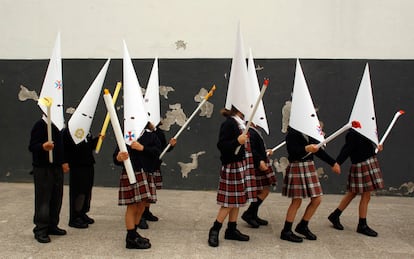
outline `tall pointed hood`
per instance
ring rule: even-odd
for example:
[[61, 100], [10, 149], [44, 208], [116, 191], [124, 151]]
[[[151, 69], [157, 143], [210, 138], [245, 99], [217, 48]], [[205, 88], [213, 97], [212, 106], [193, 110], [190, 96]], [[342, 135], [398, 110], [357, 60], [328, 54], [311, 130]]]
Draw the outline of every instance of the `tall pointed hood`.
[[[60, 131], [64, 126], [63, 98], [62, 64], [61, 55], [61, 46], [60, 33], [58, 33], [53, 51], [47, 70], [40, 94], [39, 99], [45, 98], [46, 97], [52, 99], [51, 114], [51, 121]], [[38, 102], [39, 107], [41, 108], [44, 114], [47, 114], [47, 108], [42, 102]]]
[[302, 70], [298, 59], [296, 63], [296, 68], [293, 91], [291, 108], [289, 126], [296, 130], [317, 140], [321, 142], [324, 140], [323, 134], [309, 90]]
[[[257, 100], [260, 94], [260, 89], [256, 72], [256, 70], [251, 49], [249, 50], [248, 67], [248, 74], [250, 82], [250, 84], [249, 89], [252, 91], [251, 96], [253, 100]], [[259, 126], [269, 135], [269, 131], [267, 119], [264, 107], [263, 102], [261, 99], [260, 102], [258, 106], [255, 114], [253, 118], [253, 123]]]
[[98, 102], [101, 95], [102, 88], [108, 68], [110, 60], [108, 59], [82, 99], [80, 103], [75, 111], [72, 115], [68, 123], [69, 131], [73, 141], [77, 144], [81, 142], [85, 139], [87, 135], [90, 130], [91, 126], [95, 113]]
[[160, 121], [160, 105], [159, 84], [158, 63], [158, 59], [156, 58], [154, 62], [148, 83], [144, 98], [144, 105], [148, 115], [149, 119], [150, 122], [155, 126], [157, 126]]
[[244, 114], [245, 118], [249, 118], [250, 114], [255, 102], [255, 100], [252, 101], [251, 94], [249, 87], [249, 79], [247, 70], [246, 59], [241, 31], [239, 23], [238, 27], [235, 50], [232, 62], [229, 82], [225, 106], [226, 109], [231, 110], [232, 105]]
[[125, 41], [124, 42], [123, 72], [124, 88], [123, 86], [124, 101], [124, 135], [125, 141], [128, 145], [139, 138], [141, 133], [145, 127], [148, 121], [148, 116], [144, 106], [142, 92], [130, 57], [128, 51]]
[[378, 145], [378, 138], [376, 118], [372, 91], [369, 67], [367, 62], [357, 95], [354, 104], [352, 112], [350, 116], [350, 121], [359, 121], [361, 124], [361, 128], [354, 129], [358, 132], [369, 139], [374, 143]]

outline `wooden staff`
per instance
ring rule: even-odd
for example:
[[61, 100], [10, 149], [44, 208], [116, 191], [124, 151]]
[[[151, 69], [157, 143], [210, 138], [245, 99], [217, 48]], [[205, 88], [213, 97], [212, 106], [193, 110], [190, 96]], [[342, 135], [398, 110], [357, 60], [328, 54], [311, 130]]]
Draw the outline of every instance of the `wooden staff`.
[[[194, 111], [190, 117], [188, 118], [184, 124], [176, 134], [173, 138], [177, 140], [179, 136], [182, 132], [187, 126], [193, 118], [201, 108], [204, 104], [213, 94], [216, 89], [216, 87], [214, 84], [212, 87], [206, 96], [205, 96], [203, 100]], [[162, 158], [170, 147], [172, 145], [168, 144], [160, 155], [159, 158], [159, 159], [163, 159]]]
[[[47, 130], [48, 142], [52, 142], [52, 132], [51, 113], [51, 108], [53, 101], [51, 97], [46, 97], [39, 99], [39, 102], [47, 107]], [[53, 150], [50, 150], [48, 151], [49, 155], [49, 162], [52, 163], [53, 163]]]
[[[95, 149], [95, 153], [98, 154], [101, 148], [103, 140], [106, 134], [106, 131], [110, 121], [110, 116], [108, 111], [107, 113], [101, 130], [97, 144]], [[113, 94], [112, 100], [113, 104], [115, 104], [121, 88], [122, 84], [121, 82], [118, 82], [114, 91], [114, 96]]]
[[[245, 129], [244, 130], [242, 134], [247, 134], [249, 128], [252, 122], [254, 116], [256, 112], [260, 102], [261, 101], [269, 83], [269, 79], [265, 79], [259, 96], [258, 97], [254, 106], [251, 114]], [[234, 154], [236, 155], [238, 154], [241, 147], [241, 145], [239, 145], [236, 149]]]
[[[127, 148], [119, 122], [118, 117], [113, 104], [111, 95], [108, 89], [104, 89], [104, 100], [111, 119], [110, 119], [119, 149], [122, 152], [127, 152]], [[134, 184], [136, 183], [136, 179], [135, 175], [130, 158], [128, 157], [129, 158], [123, 161], [127, 174], [130, 184]]]
[[[382, 145], [390, 132], [395, 123], [399, 117], [400, 116], [404, 114], [406, 112], [403, 110], [399, 110], [401, 111], [396, 112], [394, 116], [385, 133], [381, 139], [379, 143], [379, 145]], [[378, 152], [378, 148], [376, 148], [375, 151], [376, 154]]]

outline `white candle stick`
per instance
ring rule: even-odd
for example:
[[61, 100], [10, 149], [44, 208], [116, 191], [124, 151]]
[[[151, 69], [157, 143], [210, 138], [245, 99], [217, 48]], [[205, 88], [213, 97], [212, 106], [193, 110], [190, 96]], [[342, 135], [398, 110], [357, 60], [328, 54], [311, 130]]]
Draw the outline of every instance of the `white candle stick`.
[[[47, 107], [47, 130], [48, 142], [52, 142], [52, 131], [51, 112], [51, 108], [53, 101], [51, 97], [46, 97], [39, 99], [39, 102]], [[49, 162], [52, 163], [53, 163], [53, 150], [50, 150], [48, 151], [49, 155]]]
[[[399, 117], [405, 113], [405, 111], [401, 110], [397, 112], [396, 112], [394, 116], [385, 133], [381, 139], [379, 143], [379, 145], [382, 145], [389, 134], [392, 128]], [[379, 152], [378, 151], [378, 148], [376, 148], [375, 153]]]
[[[104, 99], [110, 118], [110, 119], [116, 139], [119, 149], [122, 152], [127, 152], [127, 148], [119, 122], [117, 114], [115, 110], [111, 95], [108, 89], [104, 89]], [[127, 174], [130, 184], [134, 184], [136, 183], [136, 179], [135, 175], [130, 158], [128, 157], [129, 158], [123, 161]]]
[[[323, 141], [316, 145], [320, 148], [347, 130], [351, 128], [361, 128], [361, 125], [359, 121], [352, 121], [352, 122], [345, 125], [341, 128], [332, 134]], [[311, 154], [311, 152], [310, 152], [301, 159], [303, 159], [305, 158]]]
[[361, 126], [359, 122], [357, 121], [352, 121], [352, 122], [345, 125], [341, 128], [329, 136], [330, 137], [325, 138], [325, 140], [321, 142], [317, 145], [319, 148], [323, 146], [341, 134], [347, 130], [351, 128], [361, 128]]
[[[253, 108], [252, 112], [250, 115], [247, 125], [242, 134], [247, 134], [249, 128], [251, 124], [258, 107], [263, 97], [269, 83], [269, 79], [265, 79], [260, 93]], [[238, 154], [241, 147], [241, 145], [239, 145], [236, 149], [234, 154], [236, 155]]]
[[[175, 135], [175, 136], [172, 138], [177, 139], [193, 118], [205, 103], [213, 94], [216, 89], [216, 87], [214, 84], [208, 93], [204, 98], [203, 100], [194, 111], [190, 117], [188, 118], [184, 124]], [[171, 146], [171, 144], [168, 144], [160, 155], [159, 158], [160, 160], [165, 155], [167, 151]]]

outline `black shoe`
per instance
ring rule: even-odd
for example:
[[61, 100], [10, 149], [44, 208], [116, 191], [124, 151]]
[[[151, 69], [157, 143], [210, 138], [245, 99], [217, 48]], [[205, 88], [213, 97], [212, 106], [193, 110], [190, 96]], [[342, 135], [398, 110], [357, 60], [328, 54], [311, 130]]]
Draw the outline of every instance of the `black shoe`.
[[141, 236], [137, 231], [136, 234], [139, 238], [140, 238], [148, 242], [149, 242], [149, 239]]
[[241, 233], [239, 230], [235, 229], [234, 230], [226, 229], [225, 234], [225, 239], [230, 240], [245, 241], [249, 241], [249, 236]]
[[296, 232], [305, 236], [307, 238], [305, 239], [312, 240], [316, 240], [317, 238], [317, 236], [311, 232], [307, 226], [306, 227], [300, 226], [299, 223], [295, 229]]
[[284, 231], [282, 230], [280, 237], [282, 240], [291, 241], [289, 242], [294, 242], [298, 243], [303, 242], [303, 238], [296, 235], [291, 231]]
[[328, 216], [328, 220], [332, 223], [334, 228], [340, 230], [344, 230], [344, 228], [342, 224], [341, 225], [339, 217], [334, 216], [334, 214], [332, 213]]
[[40, 243], [47, 243], [51, 242], [51, 241], [50, 237], [46, 234], [35, 234], [35, 236], [34, 236], [36, 240]]
[[216, 229], [211, 228], [209, 232], [208, 242], [209, 246], [213, 247], [217, 247], [219, 244], [219, 230], [214, 230]]
[[86, 214], [84, 214], [82, 218], [85, 223], [89, 224], [93, 224], [95, 221], [95, 220], [91, 218]]
[[82, 229], [88, 228], [88, 224], [80, 218], [77, 218], [69, 222], [69, 224], [68, 224], [70, 227]]
[[268, 221], [260, 218], [258, 217], [256, 217], [255, 220], [259, 225], [268, 225]]
[[358, 225], [357, 230], [357, 232], [368, 236], [374, 237], [378, 236], [378, 233], [372, 229], [367, 225], [362, 226]]
[[253, 216], [254, 215], [252, 215], [247, 211], [246, 211], [242, 214], [241, 218], [253, 228], [259, 228], [260, 225], [259, 224]]
[[66, 230], [60, 228], [56, 226], [56, 227], [49, 229], [48, 232], [49, 235], [58, 235], [60, 236], [65, 235], [67, 234]]
[[145, 211], [142, 217], [149, 221], [155, 222], [159, 220], [159, 218], [151, 213], [152, 212], [148, 211], [146, 213]]
[[152, 246], [151, 245], [148, 239], [145, 239], [139, 236], [138, 236], [134, 238], [126, 238], [126, 248], [129, 249], [148, 249]]
[[149, 227], [145, 219], [143, 218], [141, 218], [141, 219], [138, 225], [137, 224], [138, 228], [143, 229], [148, 229]]

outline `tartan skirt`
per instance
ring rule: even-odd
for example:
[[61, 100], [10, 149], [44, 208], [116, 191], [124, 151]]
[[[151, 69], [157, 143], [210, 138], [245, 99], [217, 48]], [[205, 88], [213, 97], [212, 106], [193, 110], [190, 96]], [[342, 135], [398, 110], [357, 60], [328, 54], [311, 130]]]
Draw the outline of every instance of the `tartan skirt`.
[[320, 196], [323, 194], [319, 179], [315, 169], [314, 161], [310, 161], [302, 162], [296, 162], [290, 163], [286, 169], [286, 173], [284, 179], [282, 193], [282, 195], [291, 198], [305, 198], [309, 197], [311, 198]]
[[247, 183], [245, 178], [246, 170], [246, 164], [245, 160], [237, 162], [222, 165], [220, 172], [220, 177], [218, 190], [217, 195], [217, 204], [226, 207], [240, 207], [244, 206], [248, 201], [247, 187]]
[[155, 185], [157, 190], [160, 189], [162, 189], [163, 185], [162, 179], [162, 175], [160, 169], [157, 169], [154, 173], [154, 177]]
[[261, 171], [257, 169], [255, 170], [256, 184], [257, 190], [263, 190], [264, 188], [276, 185], [277, 181], [277, 179], [273, 170], [270, 164], [269, 165], [269, 161], [267, 158], [266, 165], [268, 166], [268, 170], [264, 171]]
[[244, 143], [245, 152], [245, 156], [246, 170], [243, 172], [243, 176], [245, 185], [245, 189], [247, 196], [247, 201], [250, 202], [256, 202], [257, 200], [257, 194], [256, 175], [252, 151], [251, 152], [250, 138], [247, 138], [245, 144]]
[[142, 171], [135, 172], [135, 176], [137, 181], [135, 184], [130, 184], [126, 171], [122, 170], [120, 177], [118, 205], [128, 205], [144, 201], [154, 203], [157, 201], [156, 191], [156, 187], [153, 174], [149, 174]]
[[348, 175], [347, 189], [349, 192], [358, 193], [360, 194], [364, 192], [368, 192], [384, 188], [384, 183], [378, 161], [375, 155], [362, 162], [356, 164], [352, 164], [350, 170], [349, 177]]

